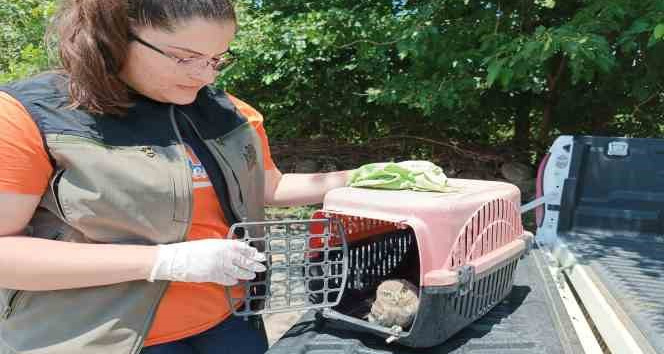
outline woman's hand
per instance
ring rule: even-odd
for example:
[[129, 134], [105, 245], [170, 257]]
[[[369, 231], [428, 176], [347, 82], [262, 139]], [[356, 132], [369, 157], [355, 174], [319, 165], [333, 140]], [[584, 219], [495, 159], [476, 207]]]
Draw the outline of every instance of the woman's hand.
[[235, 240], [211, 239], [206, 239], [159, 246], [157, 257], [148, 281], [165, 280], [187, 282], [211, 282], [226, 285], [235, 285], [240, 280], [249, 280], [254, 278], [256, 272], [262, 272], [266, 270], [265, 266], [260, 263], [265, 260], [265, 256], [243, 242]]

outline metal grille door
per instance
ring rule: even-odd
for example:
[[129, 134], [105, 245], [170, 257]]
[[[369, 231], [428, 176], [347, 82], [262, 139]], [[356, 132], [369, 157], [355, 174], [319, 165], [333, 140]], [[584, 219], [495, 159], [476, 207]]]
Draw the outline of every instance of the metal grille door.
[[230, 234], [265, 253], [267, 271], [263, 274], [257, 274], [257, 278], [242, 283], [244, 290], [242, 294], [227, 287], [227, 294], [236, 315], [242, 316], [333, 307], [339, 303], [346, 284], [348, 265], [348, 247], [342, 224], [334, 219], [301, 220], [235, 223], [231, 228]]

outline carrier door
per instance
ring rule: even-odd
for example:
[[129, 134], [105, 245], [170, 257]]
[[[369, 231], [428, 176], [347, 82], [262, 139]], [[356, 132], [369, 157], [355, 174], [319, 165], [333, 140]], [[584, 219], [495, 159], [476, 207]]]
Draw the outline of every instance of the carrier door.
[[326, 308], [338, 305], [346, 286], [348, 271], [348, 248], [344, 229], [339, 220], [324, 218], [305, 220], [294, 220], [236, 223], [231, 228], [228, 234], [264, 252], [266, 256], [265, 264], [267, 268], [266, 274], [253, 280], [241, 283], [243, 290], [236, 287], [226, 292], [236, 315], [245, 316]]

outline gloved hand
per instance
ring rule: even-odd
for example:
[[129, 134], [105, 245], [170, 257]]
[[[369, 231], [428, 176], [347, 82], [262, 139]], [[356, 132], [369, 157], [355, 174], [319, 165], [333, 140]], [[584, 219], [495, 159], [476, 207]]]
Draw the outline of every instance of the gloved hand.
[[255, 272], [262, 272], [266, 270], [265, 266], [260, 263], [265, 260], [265, 255], [241, 241], [221, 239], [206, 239], [172, 244], [159, 245], [158, 254], [150, 275], [147, 281], [164, 280], [186, 282], [212, 282], [228, 286], [237, 284], [239, 280], [249, 280], [255, 278]]

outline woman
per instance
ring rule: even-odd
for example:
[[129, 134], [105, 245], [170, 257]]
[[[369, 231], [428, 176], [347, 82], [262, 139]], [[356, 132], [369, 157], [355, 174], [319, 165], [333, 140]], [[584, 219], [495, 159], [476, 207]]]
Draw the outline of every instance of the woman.
[[281, 206], [318, 203], [329, 189], [345, 185], [349, 174], [345, 171], [325, 174], [281, 174], [272, 162], [260, 114], [237, 98], [210, 88], [218, 73], [235, 60], [229, 47], [237, 30], [234, 10], [228, 0], [71, 0], [62, 3], [54, 23], [63, 70], [56, 73], [48, 73], [0, 88], [0, 236], [0, 353], [65, 354], [111, 353], [262, 353], [268, 348], [264, 331], [232, 316], [223, 288], [254, 277], [265, 269], [261, 252], [238, 241], [225, 239], [230, 224], [243, 220], [261, 220], [264, 204]]

